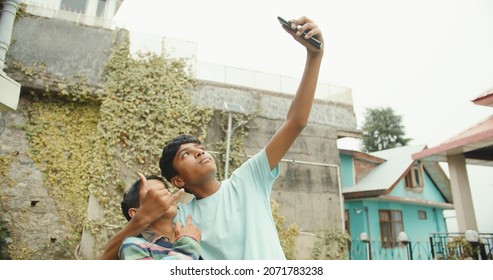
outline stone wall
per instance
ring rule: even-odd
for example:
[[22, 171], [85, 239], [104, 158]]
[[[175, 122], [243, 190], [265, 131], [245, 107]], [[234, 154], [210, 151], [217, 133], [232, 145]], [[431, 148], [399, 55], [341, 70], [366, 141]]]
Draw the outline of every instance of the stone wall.
[[46, 187], [43, 183], [43, 173], [35, 164], [29, 154], [29, 144], [24, 131], [22, 127], [26, 121], [22, 113], [29, 104], [25, 99], [21, 99], [17, 112], [6, 113], [6, 120], [7, 126], [5, 130], [0, 136], [0, 158], [10, 158], [1, 169], [7, 171], [0, 175], [1, 180], [0, 185], [0, 218], [9, 226], [11, 237], [8, 241], [22, 248], [30, 248], [30, 250], [19, 250], [14, 257], [26, 259], [53, 259], [57, 253], [58, 242], [62, 242], [66, 231], [60, 219], [56, 201], [49, 195]]

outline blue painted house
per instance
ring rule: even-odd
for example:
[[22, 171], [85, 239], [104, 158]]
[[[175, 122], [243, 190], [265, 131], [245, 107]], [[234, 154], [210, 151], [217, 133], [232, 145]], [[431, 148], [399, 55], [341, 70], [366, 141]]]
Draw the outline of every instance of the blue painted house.
[[438, 163], [414, 161], [411, 155], [426, 149], [425, 145], [400, 147], [367, 154], [358, 151], [340, 150], [340, 166], [342, 190], [344, 198], [346, 228], [351, 237], [350, 259], [431, 259], [430, 237], [431, 233], [442, 233], [447, 232], [446, 223], [443, 213], [444, 209], [453, 209], [450, 181]]

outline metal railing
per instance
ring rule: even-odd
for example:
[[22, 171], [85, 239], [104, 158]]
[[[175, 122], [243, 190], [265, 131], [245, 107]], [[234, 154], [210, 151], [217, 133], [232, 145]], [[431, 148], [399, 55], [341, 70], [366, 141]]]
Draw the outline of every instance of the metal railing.
[[431, 252], [433, 259], [464, 259], [487, 260], [493, 260], [493, 233], [480, 233], [471, 240], [466, 233], [435, 233], [430, 236]]
[[393, 243], [377, 241], [368, 241], [352, 240], [348, 257], [352, 260], [430, 260], [432, 259], [430, 243], [428, 241], [420, 242], [410, 242], [406, 244], [395, 242]]
[[68, 11], [59, 9], [55, 9], [51, 7], [47, 7], [41, 6], [42, 4], [30, 4], [26, 6], [26, 13], [33, 15], [47, 18], [64, 20], [76, 23], [77, 24], [103, 28], [108, 29], [113, 29], [113, 21], [114, 20], [95, 16], [88, 16], [76, 11]]
[[429, 236], [429, 241], [391, 242], [383, 242], [379, 240], [362, 241], [360, 240], [352, 240], [349, 249], [349, 259], [354, 260], [463, 260], [467, 259], [478, 260], [493, 260], [493, 233], [483, 233], [477, 234], [478, 240], [469, 241], [465, 233], [434, 233]]

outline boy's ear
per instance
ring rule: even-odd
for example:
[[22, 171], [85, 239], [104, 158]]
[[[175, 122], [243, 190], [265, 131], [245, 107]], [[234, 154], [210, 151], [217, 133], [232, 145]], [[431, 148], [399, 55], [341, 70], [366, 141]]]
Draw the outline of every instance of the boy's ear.
[[135, 213], [136, 213], [138, 208], [130, 208], [128, 211], [129, 216], [132, 218], [134, 217]]
[[178, 188], [183, 188], [185, 186], [185, 182], [182, 180], [180, 176], [175, 176], [171, 179], [171, 183], [174, 184], [172, 185]]

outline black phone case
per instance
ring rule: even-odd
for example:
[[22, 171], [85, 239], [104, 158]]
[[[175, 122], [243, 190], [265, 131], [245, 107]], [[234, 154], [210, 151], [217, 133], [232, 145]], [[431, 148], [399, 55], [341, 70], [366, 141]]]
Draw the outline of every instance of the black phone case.
[[[309, 38], [311, 39], [307, 39], [308, 42], [317, 48], [320, 49], [322, 48], [322, 44], [320, 41], [313, 37]], [[278, 16], [277, 19], [278, 17], [279, 22], [290, 29], [294, 31], [296, 31], [296, 30], [291, 28], [291, 23], [282, 18], [283, 17]], [[306, 31], [302, 34], [305, 35], [306, 35], [308, 31]]]

